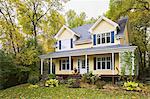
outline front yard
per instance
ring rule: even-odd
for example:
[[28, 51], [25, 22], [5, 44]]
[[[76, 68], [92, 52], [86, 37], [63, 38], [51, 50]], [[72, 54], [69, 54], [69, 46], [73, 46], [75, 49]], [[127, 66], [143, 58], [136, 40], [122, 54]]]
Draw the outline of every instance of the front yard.
[[[27, 87], [30, 85], [28, 84], [22, 84], [24, 85], [20, 85], [3, 90], [0, 90], [0, 99], [84, 99], [82, 98], [87, 99], [149, 99], [150, 95], [145, 95], [139, 92], [126, 91], [122, 90], [114, 90], [96, 89], [78, 88], [69, 88], [65, 86], [67, 85], [60, 85], [57, 87], [52, 87], [54, 88], [49, 87], [45, 87], [31, 88]], [[148, 86], [149, 88], [150, 91], [150, 86]]]

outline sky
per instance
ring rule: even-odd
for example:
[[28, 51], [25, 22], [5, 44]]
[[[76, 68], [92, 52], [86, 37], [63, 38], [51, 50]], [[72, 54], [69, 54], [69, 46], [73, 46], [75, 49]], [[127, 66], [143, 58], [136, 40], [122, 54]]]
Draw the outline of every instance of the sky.
[[76, 10], [74, 11], [78, 14], [80, 14], [81, 12], [85, 12], [88, 17], [89, 18], [93, 17], [95, 18], [101, 15], [107, 11], [109, 7], [109, 1], [111, 0], [71, 0], [65, 4], [64, 7], [64, 13], [68, 11], [70, 9]]

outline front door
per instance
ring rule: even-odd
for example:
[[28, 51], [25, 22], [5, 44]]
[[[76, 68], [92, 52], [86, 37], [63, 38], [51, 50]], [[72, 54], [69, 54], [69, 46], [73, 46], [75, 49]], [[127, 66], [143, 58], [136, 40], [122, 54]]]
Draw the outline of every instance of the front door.
[[80, 58], [79, 60], [78, 58], [78, 67], [81, 75], [82, 74], [87, 73], [87, 68], [85, 64], [85, 59], [84, 58]]

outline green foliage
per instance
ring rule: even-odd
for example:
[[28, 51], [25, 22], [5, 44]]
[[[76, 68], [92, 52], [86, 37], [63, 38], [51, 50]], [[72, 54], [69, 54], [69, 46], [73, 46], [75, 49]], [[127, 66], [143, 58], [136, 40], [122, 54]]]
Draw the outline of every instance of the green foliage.
[[80, 87], [80, 83], [78, 79], [74, 79], [70, 78], [69, 80], [68, 78], [67, 84], [69, 88], [79, 88]]
[[48, 77], [50, 79], [56, 79], [56, 75], [54, 74], [49, 74]]
[[[132, 69], [132, 59], [135, 57], [132, 56], [132, 52], [123, 52], [125, 53], [121, 53], [121, 65], [122, 63], [121, 71], [121, 75], [124, 76], [128, 73], [126, 72], [128, 72], [131, 77], [133, 72]], [[126, 71], [126, 70], [127, 70], [128, 71]]]
[[131, 44], [138, 46], [137, 50], [136, 51], [136, 55], [135, 55], [138, 60], [137, 63], [139, 66], [139, 74], [142, 78], [143, 77], [147, 75], [148, 75], [148, 68], [150, 68], [150, 58], [147, 58], [146, 52], [147, 53], [149, 53], [150, 51], [149, 47], [150, 45], [149, 41], [150, 41], [149, 31], [150, 23], [150, 19], [149, 21], [150, 15], [150, 0], [110, 0], [109, 9], [107, 13], [106, 14], [107, 17], [115, 21], [123, 17], [128, 17], [127, 30], [128, 28], [129, 40]]
[[97, 81], [96, 81], [95, 85], [96, 85], [98, 89], [102, 89], [103, 87], [106, 83], [107, 82], [99, 80]]
[[59, 82], [58, 80], [54, 79], [49, 79], [51, 80], [47, 80], [45, 83], [45, 86], [48, 87], [57, 87]]
[[82, 75], [81, 81], [87, 83], [92, 84], [96, 84], [94, 83], [100, 79], [99, 76], [91, 74], [93, 73], [91, 71], [90, 73], [86, 73]]
[[140, 88], [138, 83], [130, 81], [126, 82], [125, 82], [123, 86], [127, 91], [141, 91], [141, 88]]
[[29, 78], [28, 79], [28, 83], [33, 84], [34, 84], [38, 83], [39, 79], [39, 75], [37, 71], [30, 71]]

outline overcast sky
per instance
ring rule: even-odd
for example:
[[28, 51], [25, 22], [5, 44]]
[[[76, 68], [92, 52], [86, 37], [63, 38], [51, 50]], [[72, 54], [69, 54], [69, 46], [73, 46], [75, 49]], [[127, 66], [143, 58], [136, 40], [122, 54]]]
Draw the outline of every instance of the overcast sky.
[[97, 18], [96, 17], [101, 15], [107, 11], [109, 7], [109, 1], [111, 0], [70, 0], [70, 1], [66, 3], [64, 8], [64, 12], [66, 12], [70, 9], [76, 10], [74, 11], [78, 14], [80, 14], [81, 12], [85, 12], [89, 19], [91, 17]]

